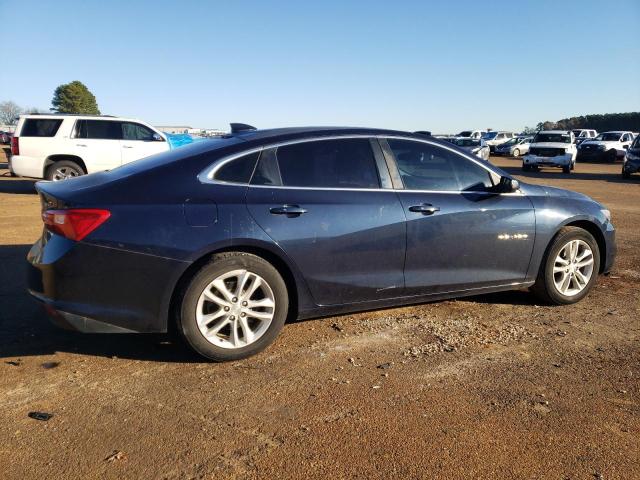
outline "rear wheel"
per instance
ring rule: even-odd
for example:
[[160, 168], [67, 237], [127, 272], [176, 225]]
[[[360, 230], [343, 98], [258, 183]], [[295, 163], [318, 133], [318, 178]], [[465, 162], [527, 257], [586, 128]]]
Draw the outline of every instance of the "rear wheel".
[[518, 158], [520, 155], [520, 150], [517, 148], [513, 150], [512, 155], [514, 158]]
[[563, 173], [568, 174], [570, 174], [572, 169], [571, 165], [566, 165], [568, 166], [563, 166], [562, 169]]
[[623, 166], [621, 174], [623, 179], [629, 179], [631, 178], [631, 174], [625, 170], [625, 169]]
[[258, 353], [274, 341], [284, 324], [287, 316], [289, 303], [287, 289], [284, 281], [276, 269], [269, 263], [258, 256], [239, 252], [231, 252], [217, 255], [195, 275], [185, 290], [178, 320], [178, 329], [191, 347], [200, 354], [215, 361], [225, 361], [242, 359]]
[[79, 176], [84, 175], [83, 169], [75, 162], [68, 160], [62, 160], [54, 163], [48, 167], [46, 178], [51, 181], [59, 181]]
[[548, 249], [539, 272], [536, 282], [532, 290], [540, 298], [546, 302], [559, 305], [576, 303], [587, 295], [594, 283], [600, 266], [600, 254], [597, 243], [592, 235], [585, 230], [577, 227], [563, 227], [554, 239]]
[[607, 151], [607, 159], [609, 163], [615, 163], [615, 162], [617, 159], [617, 151], [614, 149]]

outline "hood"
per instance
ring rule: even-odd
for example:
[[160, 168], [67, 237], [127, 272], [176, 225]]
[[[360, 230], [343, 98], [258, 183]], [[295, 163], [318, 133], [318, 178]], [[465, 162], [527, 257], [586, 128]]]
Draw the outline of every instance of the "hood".
[[601, 145], [605, 146], [613, 144], [618, 143], [618, 141], [607, 141], [599, 140], [597, 141], [591, 140], [589, 141], [584, 141], [580, 144], [583, 145]]
[[572, 144], [557, 142], [541, 142], [539, 143], [532, 143], [531, 142], [530, 147], [544, 148], [558, 148], [565, 149], [569, 148]]
[[594, 199], [582, 193], [575, 192], [572, 190], [565, 190], [564, 188], [550, 187], [546, 185], [539, 185], [540, 189], [549, 197], [564, 198], [571, 198], [575, 200], [587, 200], [595, 203]]

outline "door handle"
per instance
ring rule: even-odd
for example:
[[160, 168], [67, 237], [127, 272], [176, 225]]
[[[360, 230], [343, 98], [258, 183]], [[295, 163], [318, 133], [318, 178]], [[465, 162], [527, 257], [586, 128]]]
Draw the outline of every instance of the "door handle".
[[75, 146], [82, 147], [87, 147], [87, 145], [85, 144], [78, 144]]
[[135, 148], [132, 146], [123, 145], [123, 148], [130, 149]]
[[440, 208], [432, 205], [430, 204], [420, 204], [422, 205], [417, 205], [409, 207], [410, 212], [416, 212], [421, 213], [425, 215], [431, 215], [435, 213], [436, 212], [440, 211]]
[[278, 207], [274, 207], [270, 209], [270, 214], [282, 215], [286, 215], [289, 217], [296, 217], [302, 214], [307, 213], [307, 210], [297, 205], [285, 205]]

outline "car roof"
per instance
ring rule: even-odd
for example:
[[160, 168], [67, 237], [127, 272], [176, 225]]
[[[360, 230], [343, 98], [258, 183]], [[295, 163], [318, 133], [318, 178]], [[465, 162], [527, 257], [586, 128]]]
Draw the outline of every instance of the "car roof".
[[601, 134], [605, 134], [609, 133], [613, 134], [617, 134], [621, 135], [627, 133], [633, 133], [630, 131], [607, 131], [605, 132], [600, 132]]
[[561, 130], [543, 130], [538, 132], [539, 133], [549, 133], [564, 134], [568, 134], [572, 132], [573, 131]]
[[24, 114], [19, 116], [26, 119], [34, 118], [55, 119], [63, 118], [86, 119], [97, 119], [119, 121], [130, 121], [137, 122], [146, 123], [141, 120], [133, 118], [121, 117], [110, 115], [102, 115], [80, 114], [52, 113], [50, 114]]
[[[357, 135], [370, 136], [383, 135], [400, 136], [424, 140], [426, 135], [404, 131], [361, 127], [346, 127], [321, 126], [317, 127], [292, 127], [267, 129], [245, 130], [238, 132], [225, 135], [226, 138], [234, 137], [249, 141], [254, 141], [285, 140], [295, 138], [300, 138], [322, 136], [340, 136]], [[429, 137], [436, 142], [440, 143], [437, 138]]]

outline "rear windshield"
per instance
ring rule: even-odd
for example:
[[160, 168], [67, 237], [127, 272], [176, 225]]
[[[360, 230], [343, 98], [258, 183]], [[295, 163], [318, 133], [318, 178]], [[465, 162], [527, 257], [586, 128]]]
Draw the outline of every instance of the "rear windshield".
[[57, 132], [62, 122], [62, 119], [33, 119], [25, 119], [20, 135], [22, 137], [53, 137]]
[[606, 141], [618, 141], [622, 135], [618, 133], [603, 133], [597, 136], [595, 140]]

